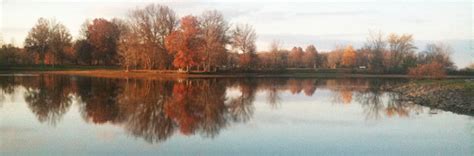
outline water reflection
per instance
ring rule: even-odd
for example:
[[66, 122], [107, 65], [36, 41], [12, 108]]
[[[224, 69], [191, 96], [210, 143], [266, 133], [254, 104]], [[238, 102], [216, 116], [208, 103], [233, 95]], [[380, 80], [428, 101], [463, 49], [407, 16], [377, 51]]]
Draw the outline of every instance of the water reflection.
[[285, 93], [300, 96], [314, 96], [317, 89], [329, 91], [335, 105], [361, 104], [365, 115], [368, 120], [377, 119], [384, 117], [408, 117], [412, 114], [417, 114], [423, 110], [421, 106], [399, 101], [397, 94], [387, 91], [390, 86], [405, 83], [405, 80], [351, 79], [289, 79], [283, 78], [262, 79], [249, 78], [230, 79], [217, 78], [168, 80], [156, 79], [121, 79], [42, 75], [37, 77], [0, 77], [0, 104], [5, 99], [6, 95], [13, 94], [17, 88], [25, 88], [24, 97], [31, 112], [35, 115], [39, 122], [55, 126], [70, 108], [73, 103], [77, 103], [82, 119], [91, 124], [101, 124], [108, 123], [123, 126], [127, 133], [153, 143], [165, 141], [176, 133], [187, 135], [199, 135], [211, 138], [216, 136], [224, 129], [234, 123], [244, 123], [252, 119], [254, 112], [254, 103], [257, 93], [264, 93], [269, 107], [277, 109], [283, 104], [281, 95]]

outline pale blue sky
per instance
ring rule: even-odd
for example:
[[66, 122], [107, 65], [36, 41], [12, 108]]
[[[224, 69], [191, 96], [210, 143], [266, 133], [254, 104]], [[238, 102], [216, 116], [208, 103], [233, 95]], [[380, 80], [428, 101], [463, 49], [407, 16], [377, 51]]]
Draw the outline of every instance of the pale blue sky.
[[280, 40], [285, 48], [315, 44], [320, 51], [332, 49], [335, 45], [351, 43], [358, 47], [363, 43], [368, 35], [369, 30], [381, 30], [387, 34], [392, 32], [413, 34], [420, 50], [424, 49], [424, 44], [432, 42], [445, 42], [451, 44], [455, 50], [453, 57], [458, 67], [464, 67], [470, 62], [474, 62], [473, 45], [473, 3], [469, 0], [438, 0], [434, 1], [422, 0], [346, 0], [292, 1], [265, 1], [249, 0], [239, 1], [235, 0], [219, 1], [193, 1], [189, 0], [173, 2], [171, 0], [165, 1], [152, 1], [146, 0], [136, 1], [114, 0], [104, 0], [99, 3], [92, 0], [81, 1], [75, 0], [2, 0], [0, 16], [2, 20], [0, 24], [3, 40], [9, 43], [13, 38], [16, 44], [21, 45], [30, 28], [34, 25], [39, 17], [54, 18], [66, 25], [74, 36], [78, 35], [80, 25], [87, 19], [101, 17], [109, 19], [115, 17], [124, 18], [129, 10], [152, 3], [160, 3], [169, 6], [175, 10], [179, 16], [190, 14], [199, 15], [203, 10], [216, 9], [223, 12], [227, 20], [233, 24], [240, 23], [248, 23], [254, 26], [258, 35], [258, 50], [268, 50], [268, 44], [273, 40]]

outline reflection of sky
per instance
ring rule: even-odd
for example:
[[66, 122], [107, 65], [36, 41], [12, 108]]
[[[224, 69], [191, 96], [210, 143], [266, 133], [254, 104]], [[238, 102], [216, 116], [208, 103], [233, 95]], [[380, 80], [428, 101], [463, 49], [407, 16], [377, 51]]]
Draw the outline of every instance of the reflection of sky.
[[255, 104], [255, 112], [252, 119], [248, 123], [234, 124], [223, 130], [214, 139], [204, 138], [198, 135], [192, 136], [175, 135], [165, 142], [157, 144], [149, 144], [140, 138], [135, 138], [126, 134], [120, 125], [85, 123], [79, 112], [77, 105], [73, 103], [72, 107], [55, 127], [39, 123], [23, 99], [24, 89], [17, 90], [13, 98], [7, 96], [0, 110], [0, 131], [1, 141], [0, 152], [7, 155], [16, 152], [26, 155], [36, 154], [51, 155], [67, 155], [71, 153], [81, 155], [99, 154], [124, 155], [130, 154], [137, 155], [145, 154], [156, 155], [181, 155], [185, 154], [198, 155], [365, 155], [369, 154], [376, 155], [466, 155], [473, 154], [471, 149], [473, 142], [472, 118], [447, 112], [441, 112], [437, 114], [428, 114], [427, 109], [418, 115], [413, 114], [408, 118], [402, 118], [396, 117], [371, 120], [366, 119], [360, 104], [354, 102], [347, 104], [331, 103], [331, 91], [319, 88], [312, 97], [301, 95], [293, 95], [288, 92], [280, 92], [281, 102], [276, 106], [272, 106], [267, 103], [265, 93], [261, 92], [257, 94]]

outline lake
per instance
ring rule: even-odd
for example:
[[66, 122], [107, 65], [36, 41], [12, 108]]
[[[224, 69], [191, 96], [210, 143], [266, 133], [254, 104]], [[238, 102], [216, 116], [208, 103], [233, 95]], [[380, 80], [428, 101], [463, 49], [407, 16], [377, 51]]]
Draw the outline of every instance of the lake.
[[472, 116], [464, 115], [400, 101], [397, 94], [388, 90], [392, 86], [408, 83], [409, 79], [351, 78], [298, 79], [284, 78], [154, 78], [145, 79], [131, 78], [108, 78], [50, 75], [1, 75], [0, 80], [0, 155], [273, 155], [443, 155], [474, 155], [474, 120]]

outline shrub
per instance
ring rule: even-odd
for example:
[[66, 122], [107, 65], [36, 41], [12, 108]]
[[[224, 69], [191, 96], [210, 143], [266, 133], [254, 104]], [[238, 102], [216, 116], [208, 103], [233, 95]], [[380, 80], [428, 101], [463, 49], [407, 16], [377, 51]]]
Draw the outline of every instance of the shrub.
[[442, 64], [437, 62], [438, 61], [432, 61], [431, 63], [425, 64], [420, 64], [413, 68], [411, 68], [410, 67], [408, 75], [419, 78], [426, 76], [428, 76], [436, 78], [444, 78], [446, 75], [446, 71]]

